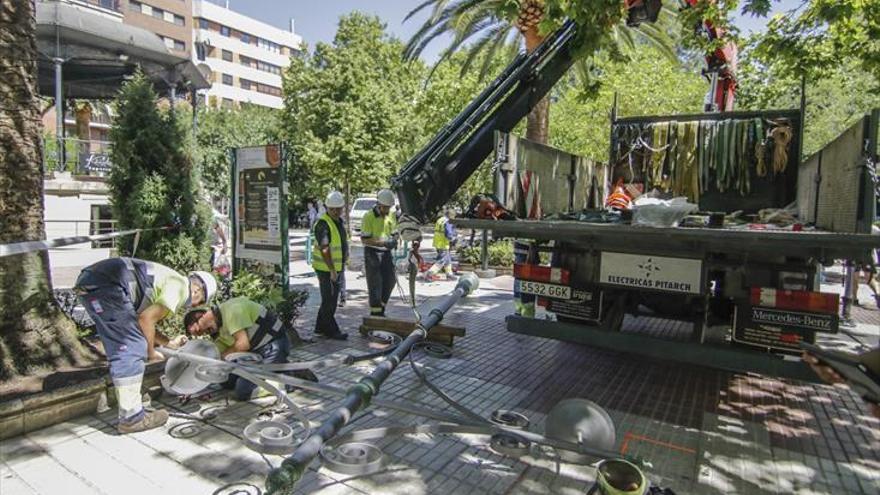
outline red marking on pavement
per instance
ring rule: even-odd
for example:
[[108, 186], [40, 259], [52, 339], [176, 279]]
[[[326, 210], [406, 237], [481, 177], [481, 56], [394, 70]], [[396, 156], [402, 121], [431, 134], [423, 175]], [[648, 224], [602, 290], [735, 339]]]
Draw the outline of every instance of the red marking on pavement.
[[693, 454], [697, 454], [696, 450], [676, 444], [665, 442], [641, 435], [638, 435], [631, 432], [625, 432], [623, 440], [620, 450], [620, 455], [625, 455], [628, 449], [630, 440], [636, 440], [643, 441], [664, 447], [673, 450]]

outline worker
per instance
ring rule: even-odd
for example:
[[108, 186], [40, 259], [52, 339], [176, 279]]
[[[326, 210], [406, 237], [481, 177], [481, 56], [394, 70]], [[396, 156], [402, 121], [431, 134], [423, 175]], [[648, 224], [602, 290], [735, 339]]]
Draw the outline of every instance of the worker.
[[325, 200], [326, 212], [318, 217], [312, 230], [312, 266], [318, 276], [321, 298], [321, 303], [315, 325], [315, 334], [338, 340], [345, 340], [349, 336], [340, 330], [335, 318], [344, 267], [349, 252], [347, 231], [341, 217], [345, 201], [341, 192], [331, 191]]
[[364, 259], [371, 316], [385, 317], [386, 307], [397, 281], [393, 259], [393, 251], [397, 246], [399, 240], [396, 217], [389, 213], [396, 202], [393, 192], [387, 189], [383, 189], [377, 193], [377, 204], [365, 214], [362, 220], [361, 237], [364, 247]]
[[108, 361], [117, 399], [119, 420], [117, 431], [124, 434], [147, 430], [164, 425], [169, 417], [165, 410], [145, 412], [142, 406], [141, 387], [146, 359], [155, 360], [163, 358], [155, 349], [156, 344], [172, 347], [181, 345], [183, 339], [178, 338], [171, 341], [156, 331], [156, 324], [184, 307], [203, 304], [210, 300], [217, 290], [217, 282], [211, 273], [196, 271], [184, 276], [161, 264], [132, 258], [109, 258], [82, 269], [74, 287], [80, 301], [96, 325], [98, 335], [103, 344]]
[[[290, 325], [283, 322], [272, 312], [265, 307], [245, 297], [236, 297], [209, 308], [198, 308], [189, 310], [184, 319], [184, 325], [187, 335], [197, 337], [206, 336], [210, 337], [224, 358], [233, 353], [244, 352], [251, 352], [261, 355], [263, 364], [273, 364], [286, 363], [291, 347], [291, 338], [297, 346], [303, 342]], [[235, 375], [231, 375], [224, 388], [233, 389], [235, 398], [243, 401], [251, 399], [257, 387], [254, 383]], [[303, 370], [290, 373], [295, 376], [313, 381], [318, 381], [311, 371]]]
[[436, 261], [429, 270], [426, 278], [430, 281], [437, 280], [441, 270], [445, 273], [447, 281], [453, 279], [453, 273], [451, 251], [455, 245], [457, 240], [457, 234], [455, 226], [449, 221], [455, 217], [455, 210], [449, 206], [435, 223], [434, 230], [433, 245], [437, 252], [437, 256]]

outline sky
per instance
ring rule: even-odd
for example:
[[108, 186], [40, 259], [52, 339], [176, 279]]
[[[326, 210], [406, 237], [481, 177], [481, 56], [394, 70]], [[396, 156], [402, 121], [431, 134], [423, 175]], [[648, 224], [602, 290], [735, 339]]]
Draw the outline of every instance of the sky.
[[[338, 20], [342, 15], [356, 10], [376, 15], [386, 23], [390, 32], [405, 42], [415, 33], [427, 16], [427, 12], [423, 15], [403, 22], [407, 14], [423, 0], [229, 0], [230, 9], [283, 29], [289, 29], [289, 18], [295, 19], [295, 30], [312, 49], [317, 42], [331, 42], [335, 34]], [[426, 48], [423, 58], [429, 61], [435, 60], [446, 45], [441, 38]], [[224, 4], [224, 0], [211, 0], [215, 3]]]
[[[424, 0], [229, 0], [229, 7], [233, 10], [283, 29], [289, 29], [289, 18], [295, 19], [295, 30], [311, 48], [318, 42], [331, 42], [335, 34], [337, 22], [341, 15], [357, 10], [379, 16], [387, 25], [390, 32], [397, 37], [405, 41], [415, 32], [427, 16], [427, 12], [403, 23], [405, 16]], [[762, 31], [768, 19], [749, 16], [737, 16], [735, 23], [744, 34], [754, 31]], [[440, 38], [429, 44], [422, 57], [430, 63], [435, 60], [448, 43], [448, 39]], [[781, 0], [773, 5], [772, 13], [790, 10], [801, 4], [804, 0]], [[224, 0], [211, 0], [215, 3], [224, 4]]]

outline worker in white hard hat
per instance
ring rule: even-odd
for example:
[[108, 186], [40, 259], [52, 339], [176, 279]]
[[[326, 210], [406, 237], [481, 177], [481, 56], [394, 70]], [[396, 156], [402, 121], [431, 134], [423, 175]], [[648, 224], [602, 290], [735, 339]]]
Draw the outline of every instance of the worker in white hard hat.
[[390, 214], [390, 210], [396, 203], [394, 193], [387, 189], [382, 189], [377, 196], [377, 204], [365, 214], [362, 220], [361, 237], [364, 247], [364, 259], [370, 309], [370, 315], [384, 317], [387, 304], [397, 282], [393, 259], [393, 252], [399, 241], [399, 236], [397, 232], [397, 221], [394, 215]]
[[197, 271], [184, 276], [172, 269], [160, 264], [133, 258], [109, 258], [83, 269], [77, 280], [75, 288], [85, 309], [96, 325], [97, 333], [103, 344], [117, 398], [119, 418], [117, 429], [121, 434], [147, 430], [165, 424], [169, 414], [163, 410], [145, 412], [142, 405], [141, 385], [146, 361], [164, 358], [155, 349], [156, 345], [175, 347], [183, 343], [183, 338], [170, 340], [156, 330], [157, 323], [183, 308], [207, 303], [217, 291], [217, 281], [209, 272]]
[[335, 315], [339, 298], [340, 286], [349, 252], [348, 245], [347, 231], [341, 217], [345, 202], [342, 192], [332, 191], [325, 200], [326, 212], [317, 219], [312, 229], [312, 266], [318, 277], [321, 296], [321, 303], [315, 325], [315, 334], [333, 339], [342, 340], [347, 339], [348, 335], [340, 330]]

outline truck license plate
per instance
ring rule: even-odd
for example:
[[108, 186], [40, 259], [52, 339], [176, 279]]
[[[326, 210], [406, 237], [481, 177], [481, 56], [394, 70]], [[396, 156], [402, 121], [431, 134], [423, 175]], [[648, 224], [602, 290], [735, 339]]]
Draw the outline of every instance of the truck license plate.
[[518, 291], [524, 294], [530, 294], [550, 298], [567, 300], [571, 298], [571, 288], [567, 286], [545, 283], [523, 280], [516, 280]]

